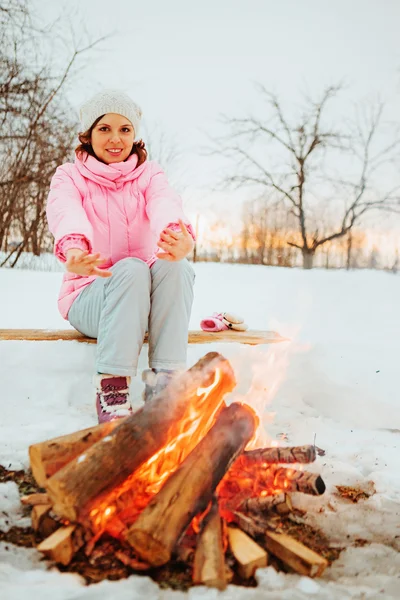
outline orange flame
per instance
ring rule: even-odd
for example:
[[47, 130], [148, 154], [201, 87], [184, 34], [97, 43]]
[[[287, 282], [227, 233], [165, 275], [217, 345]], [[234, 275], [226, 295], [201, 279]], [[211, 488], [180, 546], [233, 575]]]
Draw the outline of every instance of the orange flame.
[[221, 371], [216, 368], [215, 378], [211, 385], [205, 388], [198, 388], [197, 397], [202, 398], [200, 402], [192, 405], [188, 404], [188, 414], [175, 425], [174, 430], [170, 432], [170, 442], [148, 460], [135, 474], [135, 480], [141, 480], [146, 482], [146, 491], [152, 495], [158, 492], [164, 482], [178, 467], [206, 434], [214, 423], [216, 414], [219, 410], [223, 401], [222, 399], [214, 405], [207, 407], [206, 402], [211, 392], [218, 384], [221, 378]]
[[[215, 421], [217, 415], [224, 403], [222, 391], [219, 398], [210, 398], [210, 394], [220, 382], [222, 374], [220, 369], [216, 369], [212, 383], [206, 387], [199, 387], [196, 392], [196, 400], [187, 403], [186, 412], [182, 419], [175, 423], [169, 432], [167, 443], [145, 463], [126, 481], [112, 494], [112, 498], [108, 498], [91, 510], [90, 516], [94, 530], [105, 529], [108, 522], [118, 512], [118, 518], [127, 522], [133, 522], [150, 500], [160, 489], [169, 476], [175, 471], [211, 428]], [[129, 493], [130, 497], [122, 511], [117, 511], [115, 503], [117, 497], [123, 498], [124, 493]]]

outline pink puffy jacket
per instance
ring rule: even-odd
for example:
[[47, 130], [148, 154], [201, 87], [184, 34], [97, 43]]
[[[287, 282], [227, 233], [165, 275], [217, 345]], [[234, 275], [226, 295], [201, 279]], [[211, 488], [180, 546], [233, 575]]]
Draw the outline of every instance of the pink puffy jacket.
[[[146, 161], [136, 168], [138, 157], [132, 154], [127, 161], [108, 165], [87, 154], [82, 159], [76, 158], [74, 164], [68, 163], [58, 167], [51, 183], [47, 206], [47, 215], [49, 228], [55, 239], [54, 251], [59, 260], [66, 262], [65, 252], [70, 248], [79, 248], [99, 253], [107, 259], [103, 266], [107, 268], [126, 257], [136, 257], [146, 262], [150, 267], [156, 260], [157, 244], [160, 234], [165, 227], [171, 226], [175, 229], [179, 219], [183, 220], [194, 238], [193, 230], [183, 212], [181, 198], [169, 185], [164, 172], [156, 162]], [[60, 313], [66, 320], [71, 305], [83, 288], [94, 280], [96, 276], [85, 277], [66, 272], [64, 276], [58, 302]]]

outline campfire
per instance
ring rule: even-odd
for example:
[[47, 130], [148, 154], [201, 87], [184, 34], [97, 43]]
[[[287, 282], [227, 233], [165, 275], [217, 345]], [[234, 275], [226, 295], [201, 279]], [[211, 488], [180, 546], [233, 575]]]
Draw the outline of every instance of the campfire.
[[252, 577], [256, 569], [267, 565], [269, 553], [297, 572], [310, 576], [320, 575], [328, 564], [325, 559], [288, 535], [280, 532], [277, 523], [282, 516], [293, 511], [290, 492], [318, 495], [324, 492], [325, 486], [321, 476], [304, 470], [304, 465], [317, 459], [315, 446], [253, 448], [261, 420], [252, 407], [245, 403], [232, 402], [228, 407], [224, 399], [236, 384], [231, 364], [219, 353], [208, 353], [189, 370], [175, 377], [166, 389], [132, 416], [31, 446], [29, 450], [31, 468], [38, 485], [47, 491], [22, 499], [32, 506], [32, 525], [45, 539], [38, 546], [38, 550], [57, 563], [67, 565], [81, 547], [89, 557], [105, 534], [118, 540], [117, 558], [137, 571], [147, 571], [176, 559], [192, 564], [193, 582], [224, 589], [234, 575], [225, 560], [227, 549], [234, 556], [236, 569], [242, 578]]

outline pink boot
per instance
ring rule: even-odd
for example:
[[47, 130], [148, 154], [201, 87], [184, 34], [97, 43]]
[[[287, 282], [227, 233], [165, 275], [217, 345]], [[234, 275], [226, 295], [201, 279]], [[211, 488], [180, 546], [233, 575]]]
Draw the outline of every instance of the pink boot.
[[96, 406], [99, 424], [127, 416], [132, 415], [132, 409], [130, 401], [129, 392], [130, 377], [122, 376], [98, 374], [96, 377]]

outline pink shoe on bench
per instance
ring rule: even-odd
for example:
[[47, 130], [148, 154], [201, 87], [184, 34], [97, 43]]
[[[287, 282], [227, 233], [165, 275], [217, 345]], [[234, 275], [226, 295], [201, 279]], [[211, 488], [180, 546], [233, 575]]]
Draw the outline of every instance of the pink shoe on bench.
[[99, 424], [128, 416], [133, 414], [130, 399], [129, 385], [130, 383], [130, 377], [122, 376], [98, 374], [95, 379], [96, 381], [96, 406]]
[[216, 332], [226, 330], [229, 328], [223, 321], [223, 317], [222, 313], [218, 313], [214, 312], [210, 317], [205, 318], [201, 321], [200, 326], [203, 331], [210, 332]]
[[210, 332], [217, 332], [227, 330], [229, 329], [239, 331], [245, 331], [249, 328], [244, 322], [243, 318], [237, 316], [231, 313], [216, 313], [216, 312], [211, 315], [213, 316], [205, 318], [201, 321], [200, 326], [203, 331]]

